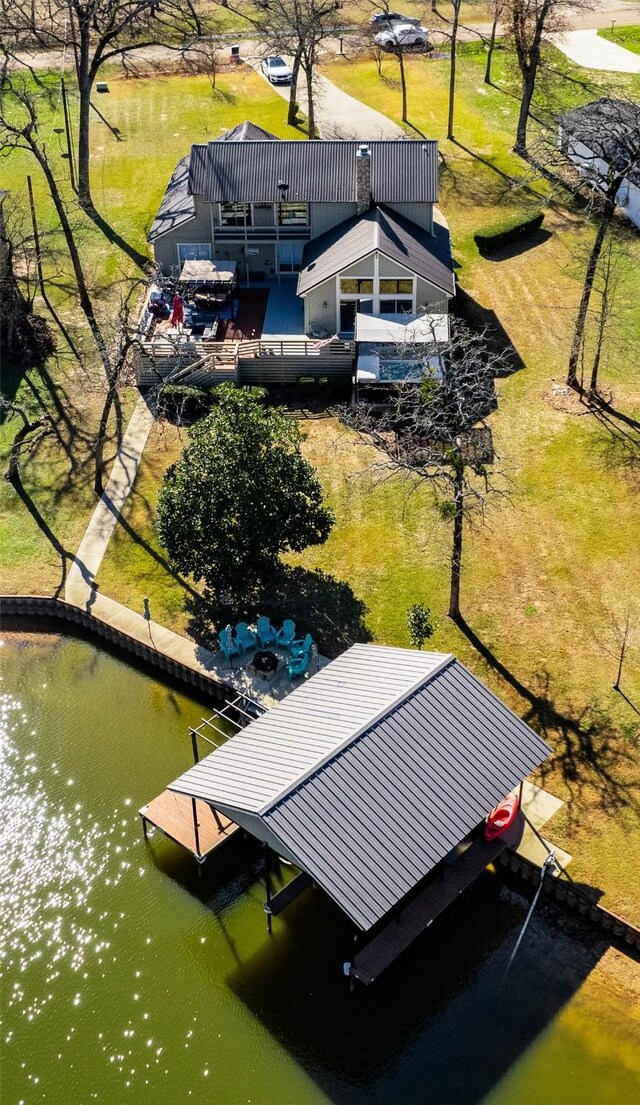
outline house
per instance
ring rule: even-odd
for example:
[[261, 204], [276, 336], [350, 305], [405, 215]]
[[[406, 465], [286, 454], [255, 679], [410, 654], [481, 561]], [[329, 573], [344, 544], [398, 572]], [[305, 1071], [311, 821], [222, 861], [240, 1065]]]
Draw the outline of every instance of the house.
[[[158, 267], [166, 277], [178, 279], [187, 260], [209, 261], [215, 269], [235, 270], [238, 293], [232, 338], [271, 342], [305, 343], [303, 355], [322, 354], [310, 371], [323, 371], [331, 356], [348, 351], [351, 371], [358, 337], [357, 317], [366, 316], [401, 322], [432, 314], [439, 319], [439, 334], [446, 336], [447, 310], [455, 289], [448, 228], [436, 205], [438, 197], [438, 158], [436, 141], [418, 140], [357, 142], [281, 140], [247, 121], [208, 144], [197, 145], [177, 164], [149, 234]], [[336, 344], [324, 354], [316, 345], [335, 336]], [[253, 359], [265, 352], [257, 346], [250, 351]]]
[[624, 172], [624, 178], [616, 197], [617, 205], [634, 224], [640, 227], [640, 105], [625, 101], [605, 97], [563, 114], [560, 125], [559, 145], [573, 163], [577, 165], [584, 176], [589, 178], [603, 190], [612, 172]]
[[450, 654], [356, 644], [174, 781], [168, 791], [205, 803], [262, 842], [267, 850], [295, 865], [301, 874], [272, 900], [267, 876], [267, 911], [269, 919], [312, 883], [328, 895], [352, 922], [358, 941], [349, 970], [353, 977], [371, 983], [508, 844], [517, 845], [523, 824], [513, 826], [514, 836], [485, 841], [483, 828], [490, 811], [544, 761], [550, 750], [543, 740]]

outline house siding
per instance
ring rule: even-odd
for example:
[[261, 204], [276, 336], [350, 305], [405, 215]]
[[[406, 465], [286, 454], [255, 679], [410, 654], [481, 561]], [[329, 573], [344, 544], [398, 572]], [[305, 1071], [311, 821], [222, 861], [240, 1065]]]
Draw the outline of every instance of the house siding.
[[379, 274], [380, 278], [396, 278], [400, 279], [415, 275], [408, 267], [405, 267], [381, 254], [379, 256]]
[[356, 214], [356, 203], [340, 202], [336, 203], [311, 203], [309, 216], [312, 238], [317, 237]]
[[403, 216], [417, 225], [431, 233], [433, 220], [432, 209], [433, 205], [430, 203], [387, 203], [386, 206], [393, 211]]
[[[311, 326], [324, 327], [331, 335], [337, 331], [336, 307], [336, 291], [335, 278], [331, 278], [310, 291], [305, 298], [305, 329], [308, 334]], [[327, 307], [322, 306], [326, 301]]]
[[448, 312], [448, 298], [437, 288], [419, 276], [417, 279], [416, 300], [416, 310], [419, 312], [425, 308], [432, 310], [436, 309], [443, 312]]
[[[605, 160], [597, 156], [583, 143], [569, 136], [566, 145], [567, 156], [581, 169], [585, 175], [593, 176], [597, 173], [605, 182], [609, 168]], [[616, 202], [619, 207], [636, 226], [640, 227], [640, 188], [632, 181], [625, 179], [616, 196]]]
[[355, 277], [364, 278], [373, 278], [375, 265], [373, 252], [350, 265], [340, 270], [340, 277], [345, 278], [351, 278]]

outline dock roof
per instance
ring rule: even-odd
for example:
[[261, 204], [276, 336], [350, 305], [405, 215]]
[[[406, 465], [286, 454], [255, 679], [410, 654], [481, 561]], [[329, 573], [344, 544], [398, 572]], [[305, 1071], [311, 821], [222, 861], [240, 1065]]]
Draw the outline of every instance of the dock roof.
[[255, 834], [278, 846], [318, 883], [361, 929], [369, 929], [397, 903], [488, 814], [493, 807], [549, 755], [546, 743], [451, 655], [355, 645], [271, 710], [170, 785], [170, 789], [209, 801], [229, 814], [253, 811]]

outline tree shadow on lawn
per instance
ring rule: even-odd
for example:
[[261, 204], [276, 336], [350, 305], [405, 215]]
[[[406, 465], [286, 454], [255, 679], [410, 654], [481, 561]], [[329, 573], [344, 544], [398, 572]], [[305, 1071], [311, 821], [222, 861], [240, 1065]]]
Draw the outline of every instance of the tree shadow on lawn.
[[637, 760], [632, 751], [631, 742], [625, 748], [624, 739], [606, 712], [596, 702], [589, 702], [581, 710], [561, 712], [553, 701], [550, 674], [545, 670], [535, 674], [536, 688], [532, 689], [521, 682], [478, 636], [462, 617], [457, 624], [462, 633], [490, 667], [516, 691], [529, 706], [522, 718], [552, 746], [553, 752], [540, 769], [543, 782], [555, 773], [559, 773], [569, 793], [570, 801], [568, 808], [569, 818], [576, 818], [581, 792], [586, 789], [597, 792], [602, 808], [639, 812], [638, 787], [640, 783]]
[[452, 311], [474, 330], [486, 331], [488, 344], [493, 352], [497, 354], [506, 352], [506, 363], [500, 375], [509, 375], [525, 367], [524, 363], [510, 337], [494, 311], [481, 305], [458, 284]]
[[355, 642], [371, 642], [372, 636], [365, 622], [367, 607], [354, 593], [350, 585], [320, 570], [314, 571], [298, 566], [280, 565], [272, 575], [259, 582], [253, 594], [247, 596], [242, 605], [225, 601], [208, 591], [203, 596], [193, 595], [187, 600], [187, 610], [190, 615], [188, 632], [200, 645], [213, 650], [218, 649], [217, 632], [220, 627], [242, 621], [253, 624], [260, 615], [267, 615], [273, 624], [279, 626], [287, 617], [295, 621], [297, 638], [310, 632], [321, 654], [334, 658]]
[[627, 478], [636, 489], [640, 484], [640, 422], [630, 416], [618, 411], [602, 398], [592, 405], [593, 413], [602, 431], [599, 437], [598, 443], [605, 469], [609, 470], [614, 469]]

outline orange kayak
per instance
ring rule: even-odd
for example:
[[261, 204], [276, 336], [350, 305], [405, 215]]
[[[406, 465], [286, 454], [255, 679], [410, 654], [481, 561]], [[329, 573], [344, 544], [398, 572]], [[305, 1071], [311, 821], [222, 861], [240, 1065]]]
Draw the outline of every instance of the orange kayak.
[[512, 795], [500, 802], [490, 813], [487, 817], [484, 832], [484, 836], [485, 840], [490, 841], [496, 838], [506, 831], [512, 824], [518, 811], [519, 805], [519, 800], [517, 795]]

